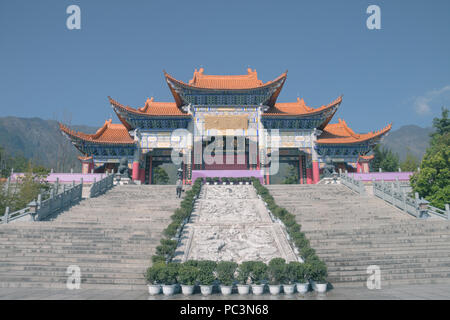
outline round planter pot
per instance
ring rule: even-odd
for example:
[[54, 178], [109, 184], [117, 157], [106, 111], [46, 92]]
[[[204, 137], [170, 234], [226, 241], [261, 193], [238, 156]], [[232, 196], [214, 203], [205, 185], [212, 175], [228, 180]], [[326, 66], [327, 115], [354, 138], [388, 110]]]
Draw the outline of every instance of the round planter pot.
[[231, 295], [232, 291], [232, 286], [228, 286], [222, 285], [220, 286], [221, 292], [222, 294], [226, 296]]
[[280, 293], [281, 285], [269, 285], [269, 290], [272, 295], [278, 295]]
[[213, 287], [212, 285], [200, 285], [200, 287], [202, 295], [206, 296], [211, 295]]
[[309, 289], [309, 283], [297, 283], [296, 285], [298, 293], [303, 294], [307, 293]]
[[214, 185], [218, 185], [218, 182], [214, 182]]
[[161, 285], [148, 285], [149, 293], [151, 295], [156, 295], [160, 293], [161, 289]]
[[243, 182], [239, 182], [240, 185], [243, 185]]
[[237, 285], [238, 291], [238, 293], [241, 295], [245, 295], [249, 294], [250, 287], [249, 285], [245, 285], [239, 284]]
[[264, 291], [264, 285], [258, 285], [254, 284], [253, 286], [252, 284], [252, 290], [253, 294], [258, 295], [262, 295]]
[[162, 285], [162, 290], [164, 295], [166, 296], [170, 296], [174, 294], [176, 286], [177, 285], [173, 284], [171, 285]]
[[325, 293], [327, 290], [327, 283], [315, 283], [315, 290], [319, 293]]
[[183, 295], [192, 295], [194, 291], [195, 286], [193, 285], [181, 285], [181, 287]]
[[283, 285], [284, 293], [290, 295], [294, 293], [295, 288], [295, 284], [285, 284]]

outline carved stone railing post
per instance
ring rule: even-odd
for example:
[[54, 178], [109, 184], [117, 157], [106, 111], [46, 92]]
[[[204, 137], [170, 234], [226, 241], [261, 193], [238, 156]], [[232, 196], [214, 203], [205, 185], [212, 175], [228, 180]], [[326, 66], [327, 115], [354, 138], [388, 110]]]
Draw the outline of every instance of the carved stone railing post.
[[6, 184], [6, 194], [9, 194], [10, 185], [11, 181], [11, 177], [8, 177]]
[[56, 185], [56, 196], [58, 194], [59, 190], [59, 177], [57, 177], [55, 187]]
[[8, 224], [9, 220], [9, 207], [6, 207], [5, 212], [3, 218], [3, 223]]
[[61, 197], [61, 208], [63, 209], [65, 207], [65, 203], [64, 201], [66, 197], [66, 185], [63, 185], [63, 191]]
[[447, 204], [445, 205], [445, 209], [447, 216], [447, 220], [450, 220], [450, 208], [449, 204]]
[[415, 200], [416, 216], [418, 219], [419, 215], [419, 196], [418, 192], [415, 192], [415, 197], [414, 201]]
[[401, 191], [402, 193], [403, 209], [406, 213], [407, 212], [407, 208], [406, 199], [407, 196], [404, 190]]

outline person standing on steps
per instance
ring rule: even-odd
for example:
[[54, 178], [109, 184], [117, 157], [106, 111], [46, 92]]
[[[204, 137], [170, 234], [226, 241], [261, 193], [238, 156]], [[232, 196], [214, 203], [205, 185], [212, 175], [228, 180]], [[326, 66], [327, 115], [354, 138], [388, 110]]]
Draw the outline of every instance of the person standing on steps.
[[182, 191], [182, 187], [183, 183], [182, 182], [182, 175], [183, 171], [181, 167], [177, 170], [177, 179], [178, 177], [176, 184], [176, 193], [178, 198], [182, 197], [181, 196]]
[[178, 198], [182, 197], [181, 196], [182, 190], [182, 180], [180, 179], [178, 179], [176, 183], [176, 193]]

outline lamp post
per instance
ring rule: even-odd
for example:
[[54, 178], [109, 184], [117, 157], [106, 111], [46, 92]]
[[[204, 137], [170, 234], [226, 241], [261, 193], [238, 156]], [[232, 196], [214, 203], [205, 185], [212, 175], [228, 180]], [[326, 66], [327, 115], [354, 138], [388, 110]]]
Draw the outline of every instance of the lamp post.
[[422, 198], [417, 201], [418, 210], [420, 219], [426, 219], [429, 217], [428, 210], [429, 201], [426, 200]]
[[34, 221], [35, 221], [36, 216], [38, 209], [38, 202], [33, 199], [29, 204], [28, 202], [28, 207], [30, 207], [30, 214], [33, 222]]

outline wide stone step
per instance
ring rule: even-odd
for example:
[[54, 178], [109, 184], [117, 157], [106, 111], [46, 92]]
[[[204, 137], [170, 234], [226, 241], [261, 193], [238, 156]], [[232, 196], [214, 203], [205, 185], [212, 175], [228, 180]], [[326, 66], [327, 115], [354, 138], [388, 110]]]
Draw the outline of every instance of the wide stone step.
[[430, 283], [443, 280], [448, 281], [450, 277], [450, 225], [449, 221], [425, 220], [418, 220], [375, 197], [357, 195], [342, 185], [316, 185], [312, 186], [294, 185], [272, 185], [267, 187], [277, 203], [293, 213], [317, 253], [328, 265], [331, 282], [337, 286], [366, 286], [367, 277], [366, 268], [370, 265], [380, 265], [382, 274], [382, 284], [401, 284]]
[[117, 186], [103, 195], [96, 198], [85, 200], [47, 221], [37, 222], [18, 222], [0, 226], [0, 287], [47, 288], [66, 288], [67, 274], [65, 273], [69, 265], [78, 265], [81, 269], [82, 288], [110, 289], [135, 289], [146, 290], [144, 272], [151, 263], [150, 259], [162, 236], [162, 232], [170, 222], [170, 217], [178, 206], [181, 200], [175, 197], [175, 186]]
[[[65, 263], [66, 265], [87, 263], [92, 264], [112, 263], [123, 264], [136, 264], [149, 263], [151, 255], [149, 253], [148, 257], [143, 256], [135, 257], [128, 257], [105, 255], [84, 255], [65, 257], [48, 255], [26, 256], [28, 255], [20, 256], [14, 256], [4, 257], [1, 262], [18, 263], [39, 263], [60, 264]], [[0, 269], [0, 275], [2, 272], [0, 267]]]
[[[438, 268], [442, 267], [448, 269], [450, 266], [450, 260], [446, 261], [436, 262], [430, 263], [432, 262], [402, 263], [379, 263], [375, 265], [379, 266], [383, 270], [400, 270], [398, 269], [407, 270], [413, 270], [425, 268]], [[333, 274], [336, 274], [343, 271], [358, 271], [363, 270], [365, 271], [368, 265], [349, 265], [345, 266], [329, 266], [328, 271]]]

